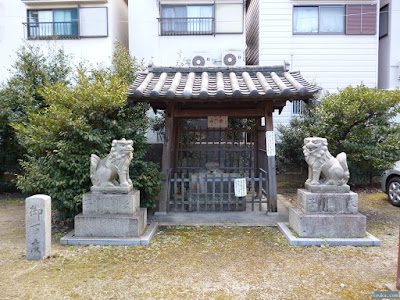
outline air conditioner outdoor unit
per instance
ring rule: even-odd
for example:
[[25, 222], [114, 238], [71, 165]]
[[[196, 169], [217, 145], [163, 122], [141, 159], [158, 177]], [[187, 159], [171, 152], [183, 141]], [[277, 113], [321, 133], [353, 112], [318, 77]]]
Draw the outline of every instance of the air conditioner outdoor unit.
[[222, 53], [222, 66], [228, 67], [239, 66], [243, 66], [245, 65], [245, 61], [243, 51], [228, 51]]
[[199, 53], [197, 54], [192, 54], [190, 57], [190, 66], [195, 67], [214, 66], [214, 60], [210, 54], [208, 53]]

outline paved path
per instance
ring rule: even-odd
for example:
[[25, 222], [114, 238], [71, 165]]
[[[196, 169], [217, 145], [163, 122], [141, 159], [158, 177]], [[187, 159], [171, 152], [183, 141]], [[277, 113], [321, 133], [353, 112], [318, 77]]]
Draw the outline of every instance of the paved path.
[[159, 225], [175, 225], [198, 226], [196, 225], [205, 226], [277, 226], [277, 222], [288, 222], [288, 208], [289, 204], [282, 195], [278, 195], [278, 213], [268, 214], [264, 211], [258, 211], [250, 212], [252, 211], [236, 212], [193, 212], [189, 213], [181, 212], [170, 212], [165, 215], [149, 215], [148, 219], [159, 223]]

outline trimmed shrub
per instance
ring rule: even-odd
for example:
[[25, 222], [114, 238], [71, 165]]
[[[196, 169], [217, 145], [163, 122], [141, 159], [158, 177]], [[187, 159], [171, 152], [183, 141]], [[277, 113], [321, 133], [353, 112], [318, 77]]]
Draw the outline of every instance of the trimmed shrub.
[[127, 50], [119, 46], [113, 60], [112, 66], [108, 68], [102, 67], [90, 72], [81, 66], [72, 77], [72, 85], [61, 83], [47, 84], [39, 91], [44, 100], [45, 105], [41, 110], [27, 113], [28, 121], [23, 123], [12, 123], [21, 144], [28, 150], [21, 163], [25, 173], [19, 176], [17, 185], [23, 192], [32, 193], [40, 192], [48, 194], [52, 197], [58, 220], [72, 221], [73, 217], [80, 212], [82, 194], [89, 191], [91, 185], [90, 178], [90, 156], [93, 152], [102, 158], [109, 153], [112, 139], [133, 139], [134, 157], [132, 161], [130, 174], [135, 187], [141, 190], [142, 205], [148, 207], [154, 207], [154, 201], [160, 190], [161, 182], [161, 176], [155, 164], [143, 161], [147, 150], [145, 132], [149, 123], [146, 117], [147, 105], [143, 104], [132, 106], [128, 104], [126, 94], [129, 79], [133, 81], [131, 67], [135, 65], [136, 71], [139, 65], [134, 60], [130, 58]]
[[400, 124], [392, 122], [392, 118], [400, 112], [400, 90], [388, 91], [369, 88], [364, 85], [353, 87], [349, 86], [336, 93], [328, 93], [301, 118], [293, 119], [288, 127], [279, 127], [282, 144], [278, 149], [278, 164], [282, 169], [289, 164], [302, 165], [304, 160], [302, 153], [303, 138], [310, 136], [327, 137], [329, 150], [334, 156], [343, 151], [347, 154], [348, 162], [351, 175], [350, 182], [353, 186], [357, 183], [372, 183], [373, 176], [378, 176], [400, 158]]

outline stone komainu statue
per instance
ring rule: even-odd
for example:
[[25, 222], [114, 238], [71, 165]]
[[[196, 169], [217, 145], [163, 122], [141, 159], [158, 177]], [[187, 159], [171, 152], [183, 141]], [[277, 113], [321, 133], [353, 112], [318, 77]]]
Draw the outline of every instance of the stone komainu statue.
[[[316, 137], [304, 138], [303, 154], [304, 152], [305, 159], [308, 165], [308, 178], [306, 182], [311, 185], [318, 185], [322, 184], [329, 185], [335, 185], [339, 186], [347, 184], [348, 180], [350, 176], [347, 163], [347, 158], [344, 152], [338, 154], [336, 158], [332, 156], [328, 150], [328, 144], [325, 138]], [[324, 180], [320, 182], [320, 178], [321, 174], [324, 178]]]
[[[90, 178], [94, 187], [104, 188], [111, 187], [132, 187], [132, 182], [129, 176], [129, 166], [133, 156], [133, 141], [123, 139], [121, 140], [113, 140], [110, 153], [104, 159], [100, 159], [97, 155], [93, 154], [91, 156], [91, 165], [90, 170], [91, 174]], [[119, 182], [115, 179], [118, 175]]]

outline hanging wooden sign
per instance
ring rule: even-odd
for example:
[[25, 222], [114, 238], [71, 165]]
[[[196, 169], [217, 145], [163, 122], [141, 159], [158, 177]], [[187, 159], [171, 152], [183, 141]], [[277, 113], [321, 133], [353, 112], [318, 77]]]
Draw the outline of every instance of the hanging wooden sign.
[[208, 128], [227, 128], [228, 126], [228, 116], [208, 116]]

